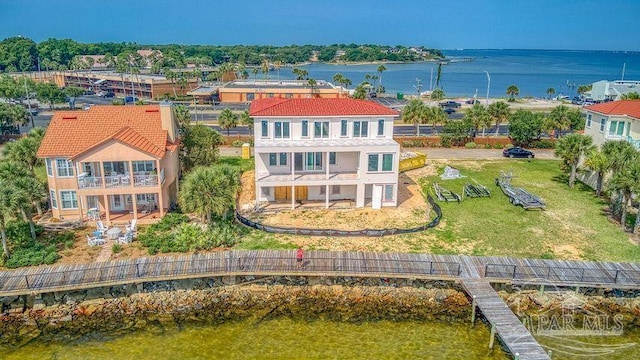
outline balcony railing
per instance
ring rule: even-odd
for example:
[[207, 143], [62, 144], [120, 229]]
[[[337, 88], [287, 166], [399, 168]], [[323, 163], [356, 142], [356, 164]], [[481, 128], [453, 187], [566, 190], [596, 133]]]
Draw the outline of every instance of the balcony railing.
[[78, 186], [80, 189], [91, 188], [101, 188], [103, 184], [102, 183], [102, 178], [100, 177], [89, 176], [85, 176], [83, 177], [79, 177], [78, 180]]
[[158, 184], [158, 175], [134, 175], [134, 186], [138, 187], [153, 186], [157, 186]]
[[126, 175], [113, 175], [109, 176], [105, 176], [105, 184], [107, 188], [122, 187], [127, 187], [131, 186], [131, 180], [130, 176]]

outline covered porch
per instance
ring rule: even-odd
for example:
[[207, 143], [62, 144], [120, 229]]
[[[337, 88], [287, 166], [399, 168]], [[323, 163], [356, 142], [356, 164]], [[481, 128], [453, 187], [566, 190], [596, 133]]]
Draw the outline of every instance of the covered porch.
[[358, 185], [354, 184], [311, 184], [307, 185], [286, 183], [284, 184], [262, 184], [258, 187], [262, 199], [268, 201], [267, 207], [273, 205], [273, 208], [287, 207], [291, 209], [302, 208], [348, 208], [357, 206], [357, 199]]
[[166, 213], [166, 209], [161, 206], [162, 202], [161, 193], [144, 193], [134, 194], [127, 193], [123, 194], [85, 195], [82, 198], [85, 211], [83, 215], [86, 221], [96, 221], [101, 220], [111, 224], [114, 221], [126, 221], [135, 219], [142, 220], [150, 220], [161, 218]]

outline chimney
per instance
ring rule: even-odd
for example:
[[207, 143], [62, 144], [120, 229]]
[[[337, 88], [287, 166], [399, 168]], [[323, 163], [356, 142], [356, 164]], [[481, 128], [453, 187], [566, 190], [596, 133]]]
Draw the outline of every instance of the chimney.
[[173, 106], [172, 102], [166, 101], [161, 102], [159, 106], [162, 125], [163, 130], [166, 130], [168, 134], [168, 138], [169, 142], [175, 142], [177, 135], [177, 128]]

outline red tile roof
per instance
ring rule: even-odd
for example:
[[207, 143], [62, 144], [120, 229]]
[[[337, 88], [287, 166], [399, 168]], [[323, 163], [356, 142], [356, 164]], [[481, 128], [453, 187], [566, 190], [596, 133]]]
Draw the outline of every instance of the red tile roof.
[[608, 115], [626, 115], [640, 120], [640, 100], [621, 100], [619, 101], [615, 101], [597, 104], [585, 107], [586, 110]]
[[168, 147], [173, 148], [173, 144], [169, 143], [167, 137], [167, 131], [162, 128], [159, 106], [155, 105], [143, 106], [128, 106], [94, 105], [87, 111], [59, 111], [55, 113], [48, 127], [38, 152], [38, 157], [63, 157], [74, 158], [99, 145], [111, 140], [115, 140], [128, 145], [159, 158], [163, 157]]
[[386, 115], [397, 116], [397, 112], [375, 102], [371, 101], [346, 98], [306, 98], [294, 99], [271, 98], [267, 99], [259, 99], [252, 101], [250, 108], [250, 116], [324, 116], [377, 115]]

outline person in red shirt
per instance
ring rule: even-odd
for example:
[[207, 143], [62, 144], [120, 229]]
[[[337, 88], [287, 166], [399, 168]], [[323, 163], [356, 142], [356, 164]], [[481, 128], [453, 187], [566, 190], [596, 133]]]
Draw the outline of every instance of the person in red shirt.
[[299, 247], [296, 252], [297, 266], [299, 268], [301, 268], [303, 266], [303, 262], [304, 252], [302, 248], [300, 247]]

